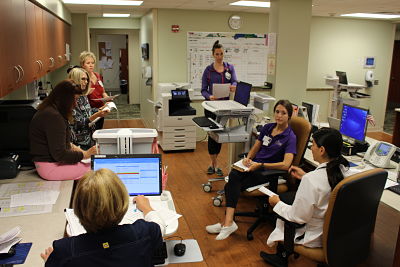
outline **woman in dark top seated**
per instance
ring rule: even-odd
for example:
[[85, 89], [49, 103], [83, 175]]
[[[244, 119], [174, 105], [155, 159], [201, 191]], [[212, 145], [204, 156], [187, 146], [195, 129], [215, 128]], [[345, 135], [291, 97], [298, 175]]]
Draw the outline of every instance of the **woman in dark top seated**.
[[96, 147], [94, 146], [85, 151], [71, 143], [71, 133], [69, 124], [72, 120], [72, 111], [76, 104], [76, 101], [82, 93], [81, 85], [76, 85], [72, 80], [65, 80], [56, 85], [48, 97], [38, 106], [38, 110], [32, 119], [29, 130], [30, 144], [30, 151], [38, 173], [41, 177], [47, 180], [72, 180], [81, 178], [90, 168], [90, 164], [81, 162], [82, 159], [89, 159], [91, 155], [96, 154]]
[[144, 213], [144, 220], [140, 219], [131, 224], [119, 225], [129, 207], [129, 198], [128, 193], [123, 183], [115, 173], [108, 169], [101, 169], [96, 171], [90, 171], [79, 181], [75, 193], [73, 203], [74, 211], [83, 227], [86, 229], [87, 233], [54, 241], [53, 246], [48, 248], [41, 255], [45, 262], [45, 267], [90, 267], [94, 266], [125, 267], [143, 267], [152, 266], [152, 256], [155, 249], [162, 245], [162, 236], [165, 232], [166, 225], [163, 221], [151, 207], [148, 199], [143, 196], [137, 196], [134, 200], [138, 209]]

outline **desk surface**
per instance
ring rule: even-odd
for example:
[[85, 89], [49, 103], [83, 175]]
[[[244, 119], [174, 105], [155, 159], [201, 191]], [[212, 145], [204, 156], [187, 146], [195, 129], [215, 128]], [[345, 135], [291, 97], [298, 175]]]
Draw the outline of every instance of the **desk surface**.
[[[64, 208], [69, 207], [73, 186], [73, 181], [61, 181], [60, 193], [56, 203], [53, 207], [52, 212], [43, 214], [8, 217], [0, 218], [0, 234], [5, 232], [18, 225], [21, 227], [21, 231], [22, 243], [32, 242], [32, 246], [25, 262], [26, 263], [20, 266], [43, 266], [43, 261], [40, 256], [44, 249], [52, 245], [52, 242], [63, 237], [65, 232], [66, 220], [64, 213]], [[20, 172], [16, 178], [0, 180], [0, 184], [13, 183], [27, 182], [44, 181], [36, 174], [35, 170]]]
[[[400, 211], [400, 195], [386, 189], [385, 189], [382, 194], [381, 201], [382, 202], [390, 206], [399, 211]], [[313, 166], [317, 166], [318, 164], [317, 162], [313, 160], [313, 158], [311, 150], [307, 148], [304, 157], [307, 163], [311, 164]], [[386, 169], [388, 172], [388, 179], [393, 180], [391, 181], [396, 181], [396, 175], [395, 169]], [[368, 137], [366, 137], [366, 141], [370, 143], [370, 145], [372, 145], [376, 142], [378, 142], [376, 140]], [[351, 160], [349, 160], [356, 164], [357, 164], [357, 161]], [[359, 161], [361, 161], [362, 157], [359, 157]], [[368, 166], [363, 170], [368, 170]], [[351, 156], [354, 157], [358, 157], [356, 156]]]
[[[40, 255], [46, 248], [52, 246], [53, 241], [64, 237], [66, 226], [66, 218], [64, 214], [64, 209], [70, 207], [73, 185], [74, 181], [61, 181], [60, 193], [56, 203], [53, 207], [52, 212], [43, 214], [8, 217], [0, 218], [0, 234], [5, 232], [18, 225], [20, 226], [22, 230], [20, 235], [22, 238], [22, 243], [27, 243], [32, 242], [32, 246], [30, 251], [24, 264], [18, 266], [42, 266], [44, 265]], [[37, 174], [35, 170], [20, 172], [16, 178], [0, 180], [0, 184], [27, 182], [44, 181]], [[170, 235], [176, 232], [178, 228], [178, 219], [167, 226], [166, 235]], [[168, 198], [168, 206], [170, 209], [175, 211], [175, 207], [170, 192], [166, 191], [165, 193]], [[157, 196], [149, 197], [151, 202], [151, 198], [161, 198]]]

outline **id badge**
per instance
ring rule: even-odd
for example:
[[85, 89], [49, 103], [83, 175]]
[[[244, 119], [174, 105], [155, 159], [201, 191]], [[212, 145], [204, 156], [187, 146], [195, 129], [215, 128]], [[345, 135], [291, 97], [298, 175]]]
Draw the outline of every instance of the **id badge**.
[[231, 74], [229, 72], [225, 72], [225, 78], [228, 80], [232, 79], [231, 78]]
[[272, 138], [268, 136], [264, 136], [263, 140], [263, 144], [264, 146], [268, 146], [270, 143], [272, 139]]

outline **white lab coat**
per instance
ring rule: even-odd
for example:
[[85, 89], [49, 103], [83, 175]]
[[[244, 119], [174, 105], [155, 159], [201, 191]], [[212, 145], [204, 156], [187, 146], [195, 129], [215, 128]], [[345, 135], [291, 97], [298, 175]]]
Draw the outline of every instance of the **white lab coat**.
[[[322, 247], [322, 237], [324, 218], [328, 205], [331, 191], [326, 172], [326, 163], [321, 163], [315, 170], [304, 175], [298, 188], [295, 199], [292, 205], [288, 205], [280, 201], [275, 205], [273, 210], [282, 217], [290, 221], [301, 224], [305, 224], [305, 226], [296, 230], [295, 238], [304, 234], [305, 234], [303, 239], [299, 240], [295, 240], [295, 244], [300, 244], [309, 247]], [[276, 227], [269, 237], [267, 243], [269, 246], [273, 246], [275, 241], [282, 241], [284, 238], [284, 222], [277, 218]], [[347, 170], [342, 166], [342, 172], [346, 178], [347, 177], [359, 171]]]

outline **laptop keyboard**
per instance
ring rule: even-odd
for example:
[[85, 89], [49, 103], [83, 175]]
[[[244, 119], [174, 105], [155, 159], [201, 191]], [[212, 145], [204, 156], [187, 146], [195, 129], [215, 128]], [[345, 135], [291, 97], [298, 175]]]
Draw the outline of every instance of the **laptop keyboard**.
[[400, 184], [386, 188], [393, 192], [399, 195], [400, 195]]
[[215, 129], [220, 128], [217, 125], [206, 117], [196, 117], [192, 119], [195, 123], [201, 127], [208, 127], [212, 129]]
[[163, 242], [162, 246], [155, 250], [152, 257], [152, 263], [155, 265], [163, 264], [165, 263], [165, 259], [168, 257], [167, 253], [166, 242]]

